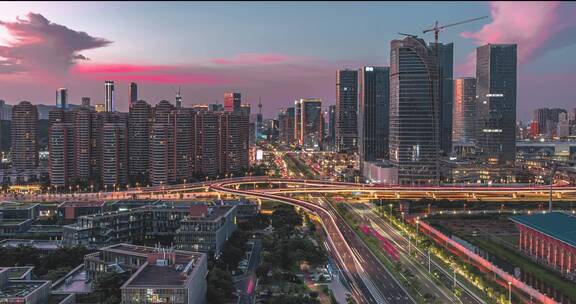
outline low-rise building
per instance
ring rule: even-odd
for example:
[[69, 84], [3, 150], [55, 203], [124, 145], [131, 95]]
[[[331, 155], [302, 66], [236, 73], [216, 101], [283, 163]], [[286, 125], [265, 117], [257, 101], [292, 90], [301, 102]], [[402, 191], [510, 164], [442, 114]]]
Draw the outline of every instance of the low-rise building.
[[0, 303], [15, 303], [38, 304], [48, 303], [67, 304], [75, 303], [75, 297], [71, 294], [60, 294], [56, 295], [51, 293], [51, 281], [45, 280], [30, 280], [30, 267], [4, 267], [0, 269]]
[[236, 212], [237, 206], [217, 206], [199, 205], [191, 207], [189, 215], [180, 222], [180, 226], [176, 232], [175, 241], [178, 249], [205, 252], [210, 252], [217, 256], [220, 254], [225, 243], [236, 229], [237, 225]]
[[39, 204], [35, 203], [30, 203], [8, 202], [0, 202], [0, 213], [2, 213], [2, 218], [6, 220], [19, 219], [27, 219], [34, 220], [38, 215]]
[[[223, 245], [236, 227], [236, 206], [222, 206], [196, 202], [180, 202], [176, 204], [171, 202], [157, 202], [152, 205], [147, 205], [121, 211], [114, 211], [78, 217], [76, 224], [64, 226], [62, 245], [68, 247], [83, 245], [92, 249], [123, 242], [129, 243], [162, 236], [174, 236], [179, 249], [196, 251], [213, 250], [219, 254]], [[197, 226], [204, 230], [191, 232]]]
[[69, 201], [71, 202], [64, 202], [59, 205], [57, 211], [58, 222], [60, 223], [71, 222], [75, 221], [78, 217], [82, 216], [95, 214], [102, 213], [105, 209], [105, 201], [81, 201], [75, 202]]
[[559, 212], [551, 212], [551, 213], [527, 215], [518, 215], [510, 218], [516, 225], [520, 233], [518, 248], [523, 253], [529, 256], [539, 262], [559, 272], [563, 275], [571, 279], [576, 281], [576, 217], [567, 213]]
[[38, 250], [43, 253], [46, 253], [60, 249], [60, 241], [50, 240], [45, 240], [23, 239], [7, 239], [0, 241], [0, 248], [16, 248], [22, 246], [26, 246], [34, 248]]
[[218, 200], [214, 202], [216, 205], [237, 206], [236, 217], [237, 215], [238, 220], [246, 220], [255, 216], [259, 213], [260, 206], [256, 202], [248, 200], [242, 198], [239, 200]]
[[163, 303], [186, 304], [205, 304], [207, 285], [207, 257], [205, 253], [191, 252], [171, 249], [140, 246], [122, 243], [103, 248], [98, 252], [86, 255], [84, 266], [86, 270], [87, 280], [94, 281], [103, 274], [109, 272], [127, 272], [131, 274], [130, 278], [122, 285], [122, 303]]

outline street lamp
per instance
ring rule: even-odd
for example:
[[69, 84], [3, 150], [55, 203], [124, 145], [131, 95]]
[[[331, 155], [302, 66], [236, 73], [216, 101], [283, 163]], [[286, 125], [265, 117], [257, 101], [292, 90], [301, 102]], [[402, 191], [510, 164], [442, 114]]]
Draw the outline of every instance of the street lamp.
[[512, 282], [508, 281], [507, 284], [508, 282], [508, 286], [509, 296], [508, 301], [510, 304], [512, 303], [511, 300], [511, 286]]

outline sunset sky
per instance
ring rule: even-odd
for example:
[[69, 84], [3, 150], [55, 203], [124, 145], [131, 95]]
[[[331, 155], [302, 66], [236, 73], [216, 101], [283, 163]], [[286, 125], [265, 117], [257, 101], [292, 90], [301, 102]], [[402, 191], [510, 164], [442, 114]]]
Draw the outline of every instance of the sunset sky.
[[[256, 105], [261, 96], [265, 116], [272, 117], [280, 107], [288, 106], [297, 98], [319, 97], [326, 105], [335, 103], [335, 73], [337, 69], [356, 68], [366, 65], [388, 65], [390, 40], [400, 38], [397, 32], [420, 34], [436, 20], [443, 24], [486, 15], [490, 18], [448, 29], [440, 34], [440, 42], [455, 42], [455, 76], [474, 76], [475, 46], [487, 43], [517, 43], [519, 52], [518, 97], [518, 119], [527, 120], [535, 107], [553, 107], [576, 108], [576, 3], [560, 2], [453, 2], [423, 3], [327, 2], [240, 3], [166, 2], [84, 2], [80, 3], [2, 2], [0, 6], [0, 97], [12, 105], [24, 99], [35, 103], [54, 104], [55, 90], [60, 87], [68, 88], [71, 103], [79, 104], [81, 96], [90, 96], [93, 103], [101, 103], [104, 95], [104, 80], [115, 80], [118, 109], [127, 111], [128, 83], [133, 81], [139, 84], [139, 98], [154, 104], [163, 99], [173, 100], [174, 93], [171, 87], [181, 85], [185, 104], [221, 102], [225, 91], [241, 91], [244, 101]], [[429, 41], [433, 39], [432, 33], [422, 37]]]

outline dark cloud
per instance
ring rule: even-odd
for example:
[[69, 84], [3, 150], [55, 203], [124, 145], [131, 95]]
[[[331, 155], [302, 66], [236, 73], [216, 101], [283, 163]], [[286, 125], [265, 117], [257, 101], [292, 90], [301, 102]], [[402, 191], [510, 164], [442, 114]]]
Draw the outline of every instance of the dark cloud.
[[53, 76], [64, 75], [73, 64], [80, 60], [84, 61], [89, 59], [78, 52], [107, 46], [113, 42], [108, 40], [91, 36], [85, 32], [73, 30], [65, 26], [53, 23], [40, 14], [29, 13], [26, 18], [19, 18], [14, 22], [8, 22], [0, 21], [0, 25], [6, 29], [11, 36], [12, 40], [7, 46], [0, 46], [0, 74], [9, 74], [27, 71], [37, 73], [45, 73]]

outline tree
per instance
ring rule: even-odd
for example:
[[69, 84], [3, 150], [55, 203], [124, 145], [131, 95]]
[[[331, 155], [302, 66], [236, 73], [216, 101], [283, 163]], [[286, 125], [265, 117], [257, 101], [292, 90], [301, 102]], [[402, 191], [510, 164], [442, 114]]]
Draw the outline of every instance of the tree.
[[294, 231], [296, 226], [302, 225], [302, 217], [298, 214], [293, 206], [289, 205], [279, 205], [274, 208], [272, 216], [272, 224], [273, 228], [279, 232], [281, 236], [290, 236]]
[[96, 280], [95, 285], [95, 292], [99, 295], [100, 303], [120, 303], [121, 295], [121, 290], [120, 288], [129, 277], [129, 273], [119, 273], [111, 272], [104, 274]]
[[227, 303], [232, 300], [233, 296], [234, 288], [232, 278], [229, 273], [219, 268], [215, 267], [209, 272], [208, 277], [207, 300], [209, 304], [222, 304]]
[[225, 244], [222, 251], [222, 262], [227, 269], [233, 269], [237, 267], [239, 262], [241, 261], [244, 254], [246, 242], [247, 242], [249, 237], [247, 232], [239, 230], [236, 230], [231, 237]]

